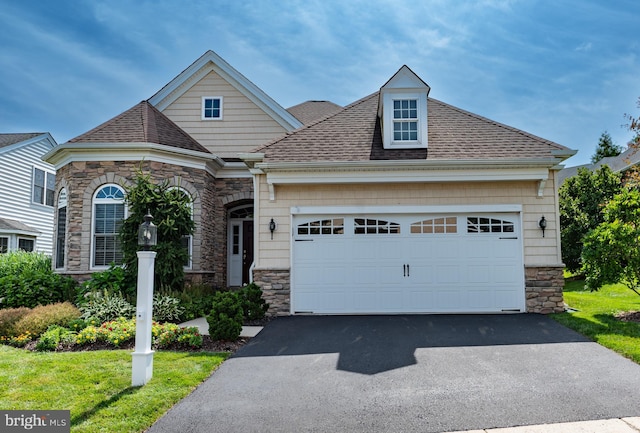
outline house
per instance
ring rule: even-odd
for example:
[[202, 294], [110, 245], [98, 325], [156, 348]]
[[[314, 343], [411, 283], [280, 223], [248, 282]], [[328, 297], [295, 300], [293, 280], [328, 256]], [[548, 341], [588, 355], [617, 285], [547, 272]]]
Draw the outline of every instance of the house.
[[594, 164], [585, 164], [577, 166], [567, 167], [559, 171], [558, 176], [558, 185], [561, 185], [568, 178], [577, 175], [580, 168], [585, 168], [591, 171], [595, 171], [604, 165], [608, 165], [611, 170], [615, 172], [621, 172], [623, 173], [640, 164], [640, 153], [638, 150], [638, 146], [631, 141], [628, 148], [618, 156], [606, 157]]
[[[262, 144], [302, 126], [302, 122], [282, 107], [212, 51], [208, 51], [153, 96], [91, 130], [60, 145], [43, 157], [57, 168], [56, 196], [63, 195], [66, 215], [56, 219], [56, 231], [64, 234], [64, 241], [56, 250], [61, 259], [56, 262], [58, 272], [83, 280], [92, 274], [122, 260], [117, 234], [119, 221], [127, 216], [123, 186], [128, 185], [138, 169], [150, 174], [156, 182], [165, 180], [191, 197], [196, 231], [186, 242], [192, 257], [185, 270], [186, 278], [192, 282], [201, 282], [220, 287], [235, 287], [250, 282], [250, 267], [253, 260], [253, 180], [246, 166], [238, 157], [238, 152], [247, 152]], [[338, 106], [322, 101], [311, 101], [296, 107], [297, 112], [307, 120], [334, 112]]]
[[[194, 235], [185, 243], [192, 255], [186, 270], [188, 280], [232, 288], [253, 280], [261, 286], [274, 314], [561, 311], [563, 286], [555, 179], [561, 162], [576, 152], [560, 145], [429, 98], [429, 86], [405, 66], [373, 94], [343, 108], [326, 101], [309, 101], [286, 110], [210, 50], [153, 96], [99, 126], [55, 148], [43, 157], [57, 169], [56, 194], [66, 197], [66, 219], [55, 222], [58, 232], [65, 232], [64, 259], [59, 271], [83, 279], [121, 259], [116, 233], [119, 220], [127, 216], [123, 190], [139, 167], [157, 180], [167, 180], [193, 199]], [[538, 225], [543, 216], [548, 223], [544, 232]]]
[[372, 313], [547, 312], [562, 311], [563, 264], [561, 259], [556, 176], [561, 162], [576, 153], [568, 148], [449, 105], [429, 97], [429, 86], [404, 65], [380, 90], [345, 107], [337, 113], [242, 155], [254, 175], [256, 232], [254, 279], [267, 295], [273, 309], [282, 313], [347, 314]]
[[54, 241], [53, 223], [56, 206], [54, 197], [55, 179], [55, 167], [41, 160], [43, 155], [55, 147], [57, 143], [49, 133], [0, 133], [0, 163], [3, 167], [0, 174], [0, 253], [17, 250], [36, 251], [51, 255]]

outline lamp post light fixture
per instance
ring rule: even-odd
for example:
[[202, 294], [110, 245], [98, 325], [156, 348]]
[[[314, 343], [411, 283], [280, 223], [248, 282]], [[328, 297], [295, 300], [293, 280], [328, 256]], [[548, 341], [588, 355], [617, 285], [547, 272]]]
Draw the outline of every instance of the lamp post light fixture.
[[137, 252], [138, 262], [137, 296], [136, 311], [136, 325], [135, 350], [132, 354], [132, 386], [141, 386], [145, 384], [151, 379], [153, 372], [153, 356], [154, 352], [151, 348], [152, 332], [153, 295], [155, 251], [150, 251], [150, 247], [157, 244], [157, 227], [151, 222], [153, 218], [148, 210], [144, 218], [144, 222], [140, 225], [138, 233], [138, 244], [144, 249]]
[[542, 216], [538, 223], [539, 226], [542, 231], [542, 236], [545, 237], [545, 230], [547, 226], [547, 221], [545, 217], [543, 216]]

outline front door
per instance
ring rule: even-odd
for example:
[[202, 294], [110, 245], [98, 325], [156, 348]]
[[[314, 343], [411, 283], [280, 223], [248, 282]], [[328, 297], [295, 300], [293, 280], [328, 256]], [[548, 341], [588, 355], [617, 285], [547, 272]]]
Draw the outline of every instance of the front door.
[[228, 286], [233, 287], [239, 287], [249, 283], [250, 279], [250, 268], [253, 262], [254, 255], [253, 248], [253, 206], [246, 206], [235, 209], [230, 212], [228, 239]]

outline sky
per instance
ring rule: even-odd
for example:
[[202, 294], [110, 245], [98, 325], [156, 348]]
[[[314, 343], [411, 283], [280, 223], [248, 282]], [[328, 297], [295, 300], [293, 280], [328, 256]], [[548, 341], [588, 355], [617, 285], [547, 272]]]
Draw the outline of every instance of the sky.
[[633, 134], [624, 128], [626, 113], [639, 117], [640, 77], [640, 2], [636, 0], [395, 0], [244, 0], [0, 0], [0, 132], [50, 132], [58, 143], [64, 143], [152, 96], [209, 49], [215, 52], [285, 108], [310, 100], [328, 100], [344, 106], [378, 90], [405, 63], [431, 87], [430, 97], [578, 150], [578, 154], [564, 163], [568, 166], [588, 163], [603, 132], [608, 131], [615, 144], [625, 147]]

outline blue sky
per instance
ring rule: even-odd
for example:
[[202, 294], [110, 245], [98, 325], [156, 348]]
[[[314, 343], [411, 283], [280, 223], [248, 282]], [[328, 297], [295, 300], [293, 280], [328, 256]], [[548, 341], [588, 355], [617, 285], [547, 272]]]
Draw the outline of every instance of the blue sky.
[[626, 145], [632, 134], [623, 128], [625, 113], [640, 115], [636, 102], [640, 96], [640, 3], [636, 0], [480, 0], [476, 1], [432, 0], [409, 1], [357, 0], [246, 0], [55, 0], [0, 0], [0, 132], [50, 132], [60, 144], [90, 129], [153, 95], [207, 50], [214, 51], [286, 108], [306, 100], [330, 100], [343, 106], [377, 90], [405, 63], [431, 86], [431, 97], [579, 150], [567, 165], [587, 164], [603, 131], [608, 131], [617, 145]]

